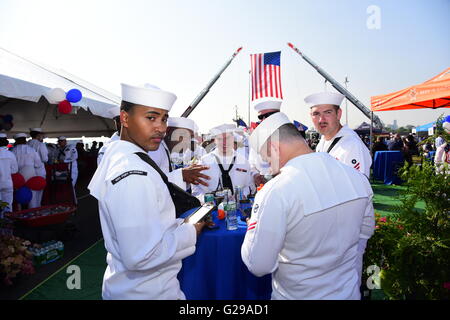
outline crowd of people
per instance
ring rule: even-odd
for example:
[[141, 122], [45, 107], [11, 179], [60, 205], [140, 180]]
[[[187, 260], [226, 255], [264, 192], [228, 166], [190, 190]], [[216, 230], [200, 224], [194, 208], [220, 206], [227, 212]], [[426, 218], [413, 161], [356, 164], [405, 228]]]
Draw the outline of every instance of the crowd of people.
[[[309, 95], [304, 100], [318, 134], [307, 138], [282, 111], [282, 100], [266, 98], [255, 101], [253, 106], [258, 115], [258, 126], [250, 132], [228, 122], [211, 128], [205, 140], [200, 137], [196, 123], [188, 118], [168, 116], [176, 95], [153, 86], [134, 86], [122, 84], [122, 103], [110, 111], [118, 129], [104, 145], [94, 143], [88, 151], [82, 143], [71, 145], [64, 136], [59, 137], [57, 145], [43, 143], [44, 134], [40, 128], [30, 129], [31, 140], [27, 142], [25, 133], [15, 134], [15, 146], [8, 152], [6, 134], [0, 134], [0, 199], [7, 202], [11, 211], [12, 188], [11, 174], [19, 172], [27, 179], [33, 176], [46, 177], [45, 164], [67, 163], [70, 170], [70, 181], [74, 187], [77, 180], [80, 160], [88, 154], [96, 158], [97, 168], [88, 186], [91, 195], [98, 200], [101, 225], [107, 252], [107, 267], [103, 278], [102, 295], [104, 299], [185, 299], [177, 279], [182, 259], [194, 253], [197, 239], [208, 222], [203, 221], [192, 224], [178, 217], [175, 208], [179, 200], [170, 189], [169, 182], [204, 203], [205, 195], [227, 189], [233, 194], [238, 186], [244, 197], [256, 195], [246, 234], [241, 249], [242, 262], [257, 276], [272, 274], [272, 299], [360, 299], [363, 258], [367, 242], [374, 232], [375, 222], [372, 201], [373, 193], [369, 181], [372, 156], [367, 145], [356, 132], [340, 122], [342, 111], [340, 107], [344, 96], [338, 93], [322, 92]], [[419, 152], [415, 138], [411, 135], [403, 139], [396, 133], [389, 141], [378, 138], [371, 151], [402, 150], [407, 161]], [[436, 149], [446, 151], [446, 141], [436, 140]], [[42, 195], [37, 195], [29, 207], [39, 206]]]
[[[204, 202], [206, 194], [226, 189], [233, 193], [238, 186], [245, 196], [256, 194], [252, 212], [241, 251], [242, 259], [250, 271], [256, 275], [272, 273], [273, 299], [359, 299], [362, 269], [362, 259], [367, 242], [374, 230], [373, 195], [368, 179], [372, 159], [368, 149], [354, 131], [340, 123], [342, 94], [324, 92], [307, 96], [304, 101], [310, 109], [312, 122], [322, 136], [319, 141], [306, 141], [304, 136], [282, 111], [282, 101], [275, 99], [255, 100], [254, 107], [258, 114], [258, 127], [251, 133], [226, 122], [209, 130], [209, 139], [199, 140], [196, 123], [188, 118], [169, 117], [169, 112], [176, 98], [174, 94], [152, 86], [139, 87], [123, 84], [121, 106], [115, 112], [117, 131], [98, 153], [98, 167], [88, 187], [92, 196], [98, 200], [101, 224], [107, 251], [107, 266], [103, 281], [102, 295], [104, 299], [185, 299], [177, 279], [182, 259], [192, 254], [206, 221], [191, 224], [177, 217], [175, 207], [178, 198], [168, 190], [168, 181]], [[343, 222], [338, 232], [330, 232], [337, 220]], [[317, 153], [309, 147], [314, 142]]]
[[[378, 136], [372, 147], [372, 155], [374, 156], [377, 151], [401, 151], [403, 154], [406, 161], [411, 164], [413, 161], [413, 157], [422, 155], [431, 160], [437, 165], [444, 163], [450, 163], [450, 156], [448, 153], [448, 149], [447, 144], [442, 135], [439, 135], [434, 142], [430, 141], [419, 146], [419, 143], [423, 141], [426, 137], [418, 137], [417, 135], [411, 134], [403, 136], [397, 133], [391, 133], [390, 139], [386, 139], [382, 136]], [[435, 157], [431, 156], [433, 151]]]
[[[31, 128], [29, 134], [23, 132], [13, 135], [14, 142], [12, 146], [7, 138], [6, 133], [0, 133], [0, 200], [8, 204], [3, 210], [4, 213], [13, 211], [14, 190], [13, 185], [13, 176], [17, 174], [21, 175], [26, 183], [30, 178], [38, 176], [47, 179], [47, 173], [46, 166], [58, 164], [66, 164], [66, 170], [60, 169], [57, 174], [67, 178], [67, 182], [71, 184], [73, 189], [74, 198], [76, 197], [75, 188], [79, 174], [79, 164], [83, 170], [86, 169], [87, 162], [89, 157], [97, 158], [98, 148], [94, 142], [92, 148], [86, 153], [82, 142], [76, 145], [68, 143], [67, 138], [63, 136], [58, 136], [56, 144], [50, 143], [44, 143], [45, 133], [41, 128]], [[31, 190], [32, 196], [30, 202], [26, 203], [17, 203], [16, 210], [30, 209], [40, 207], [42, 203], [43, 190]], [[96, 169], [94, 165], [92, 172]]]

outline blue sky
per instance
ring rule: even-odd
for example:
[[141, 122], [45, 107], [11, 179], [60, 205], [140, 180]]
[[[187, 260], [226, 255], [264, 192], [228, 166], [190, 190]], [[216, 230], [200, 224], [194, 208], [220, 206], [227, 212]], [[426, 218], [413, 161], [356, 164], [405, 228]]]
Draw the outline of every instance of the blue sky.
[[[248, 118], [248, 103], [250, 54], [282, 50], [281, 63], [284, 100], [282, 108], [291, 118], [311, 126], [312, 124], [303, 100], [306, 95], [324, 90], [324, 79], [285, 44], [290, 41], [341, 83], [349, 76], [348, 89], [369, 108], [370, 96], [392, 92], [427, 80], [450, 66], [450, 23], [448, 16], [450, 0], [382, 0], [259, 1], [247, 0], [138, 1], [100, 0], [57, 1], [49, 0], [0, 0], [0, 46], [20, 55], [63, 69], [118, 95], [121, 81], [135, 84], [152, 83], [177, 95], [178, 99], [171, 112], [171, 116], [179, 116], [239, 46], [244, 48], [191, 116], [203, 131], [225, 122], [230, 123], [236, 106], [246, 122]], [[380, 112], [376, 114], [388, 125], [396, 118], [400, 125], [418, 125], [433, 121], [442, 113], [450, 114], [450, 109], [437, 110], [415, 110]], [[380, 29], [369, 29], [366, 24], [371, 15], [366, 9], [374, 4], [380, 11]], [[352, 128], [367, 120], [362, 113], [349, 103], [349, 124]], [[254, 122], [257, 114], [251, 109], [250, 117]], [[334, 91], [329, 85], [327, 90]]]

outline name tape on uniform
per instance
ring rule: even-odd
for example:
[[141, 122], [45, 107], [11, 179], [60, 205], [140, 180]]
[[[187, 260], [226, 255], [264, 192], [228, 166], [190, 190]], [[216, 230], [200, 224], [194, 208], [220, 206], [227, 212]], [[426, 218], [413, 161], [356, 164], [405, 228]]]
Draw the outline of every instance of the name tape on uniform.
[[111, 181], [113, 185], [117, 183], [123, 179], [131, 175], [138, 175], [147, 176], [147, 172], [138, 170], [131, 170], [133, 171], [129, 171], [122, 174]]

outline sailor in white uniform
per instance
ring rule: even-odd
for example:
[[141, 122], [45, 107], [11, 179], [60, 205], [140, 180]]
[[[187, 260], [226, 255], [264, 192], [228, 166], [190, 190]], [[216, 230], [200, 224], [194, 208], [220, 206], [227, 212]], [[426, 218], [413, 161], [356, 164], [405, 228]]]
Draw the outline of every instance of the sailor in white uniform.
[[306, 96], [305, 101], [311, 109], [311, 118], [317, 131], [322, 134], [320, 141], [316, 148], [316, 152], [327, 152], [332, 156], [343, 163], [356, 169], [366, 175], [368, 179], [370, 176], [370, 168], [372, 163], [372, 159], [369, 150], [356, 133], [346, 125], [342, 126], [339, 121], [342, 115], [342, 110], [339, 106], [344, 98], [343, 94], [328, 92], [322, 92]]
[[75, 186], [77, 181], [78, 175], [78, 167], [77, 163], [78, 155], [75, 145], [71, 144], [67, 144], [67, 138], [61, 135], [58, 139], [58, 161], [61, 163], [68, 163], [70, 168], [72, 184], [75, 193]]
[[[344, 97], [342, 94], [329, 92], [323, 92], [306, 96], [305, 101], [311, 108], [311, 117], [316, 129], [322, 136], [316, 148], [316, 152], [328, 152], [332, 157], [364, 174], [368, 179], [370, 176], [370, 168], [372, 163], [372, 159], [369, 150], [356, 133], [346, 125], [342, 126], [340, 120], [342, 113], [340, 105]], [[361, 256], [357, 269], [360, 273], [362, 269], [362, 256], [365, 250], [367, 244], [367, 240], [363, 238], [359, 241], [358, 250]]]
[[166, 135], [164, 139], [167, 147], [170, 152], [171, 159], [173, 163], [176, 167], [186, 167], [190, 165], [194, 157], [194, 152], [192, 148], [192, 140], [194, 137], [195, 126], [195, 122], [191, 119], [183, 117], [170, 117], [168, 121], [168, 127]]
[[[41, 159], [38, 153], [31, 147], [26, 144], [26, 139], [27, 135], [24, 133], [19, 133], [14, 136], [15, 141], [15, 146], [12, 150], [17, 160], [18, 166], [18, 172], [23, 176], [26, 182], [32, 177], [39, 176], [45, 169], [44, 164]], [[28, 208], [32, 208], [39, 207], [40, 203], [33, 201], [33, 198], [39, 197], [38, 191], [32, 190], [32, 200], [28, 205]]]
[[199, 134], [199, 128], [195, 122], [194, 123], [194, 134], [192, 139], [191, 140], [191, 148], [193, 151], [193, 161], [194, 163], [202, 157], [207, 154], [207, 151], [202, 147], [201, 142], [202, 144], [202, 139], [200, 135]]
[[236, 152], [236, 148], [235, 139], [236, 141], [235, 125], [229, 124], [224, 124], [211, 129], [210, 133], [214, 138], [216, 144], [216, 148], [213, 152], [209, 153], [202, 157], [199, 163], [211, 167], [204, 173], [210, 177], [209, 186], [198, 185], [193, 187], [192, 193], [203, 202], [204, 194], [225, 188], [229, 188], [234, 194], [234, 188], [238, 186], [242, 188], [245, 197], [250, 193], [250, 187], [254, 184], [249, 162], [242, 153]]
[[8, 204], [6, 208], [3, 209], [3, 212], [12, 212], [13, 194], [13, 184], [12, 180], [11, 175], [18, 172], [18, 167], [17, 160], [15, 156], [12, 152], [7, 149], [8, 142], [6, 133], [0, 133], [0, 201], [6, 202]]
[[[253, 150], [251, 148], [249, 151], [249, 161], [252, 167], [252, 171], [254, 179], [256, 186], [263, 184], [269, 180], [272, 176], [269, 165], [266, 161], [262, 160], [260, 155]], [[263, 99], [259, 99], [254, 102], [254, 108], [258, 113], [258, 118], [261, 122], [272, 115], [280, 112], [282, 100], [270, 98], [265, 98]]]
[[195, 252], [196, 235], [203, 229], [204, 223], [192, 225], [175, 218], [175, 207], [167, 187], [158, 173], [149, 163], [140, 158], [136, 153], [149, 158], [147, 152], [156, 150], [162, 141], [167, 127], [168, 112], [176, 99], [175, 95], [152, 86], [140, 87], [122, 84], [121, 125], [121, 139], [110, 144], [88, 187], [92, 195], [98, 199], [101, 225], [107, 251], [107, 268], [104, 274], [102, 292], [103, 299], [185, 299], [176, 276], [181, 268], [181, 260]]
[[[46, 146], [43, 142], [44, 134], [41, 128], [31, 128], [30, 131], [31, 140], [29, 140], [27, 144], [35, 150], [38, 154], [43, 164], [40, 170], [37, 174], [45, 179], [46, 175], [45, 165], [48, 161], [48, 150]], [[30, 202], [30, 207], [40, 207], [44, 190], [34, 191], [32, 199]]]
[[120, 132], [121, 128], [120, 119], [120, 108], [119, 106], [115, 106], [109, 110], [108, 111], [109, 116], [114, 120], [116, 128], [116, 130], [110, 138], [110, 140], [105, 143], [99, 150], [97, 158], [97, 166], [99, 165], [105, 152], [106, 152], [109, 143], [120, 139]]
[[181, 117], [169, 117], [167, 124], [167, 130], [164, 140], [157, 150], [148, 152], [149, 155], [168, 177], [169, 181], [176, 184], [182, 189], [187, 190], [190, 188], [190, 184], [194, 185], [201, 184], [207, 186], [209, 177], [201, 172], [209, 168], [206, 166], [201, 166], [194, 163], [190, 163], [192, 159], [191, 142], [195, 128], [195, 122], [189, 118]]
[[367, 178], [353, 169], [336, 160], [327, 153], [316, 153], [312, 151], [297, 129], [283, 112], [270, 117], [260, 124], [252, 134], [250, 140], [251, 147], [258, 151], [265, 160], [269, 161], [273, 172], [277, 175], [271, 180], [257, 193], [247, 231], [241, 250], [242, 259], [250, 271], [258, 276], [272, 273], [272, 299], [360, 299], [359, 275], [355, 267], [360, 256], [357, 249], [359, 238], [368, 239], [374, 232], [374, 215], [372, 203], [373, 192]]
[[192, 155], [191, 159], [192, 163], [196, 163], [200, 158], [207, 154], [206, 150], [201, 145], [197, 139], [198, 138], [192, 138], [191, 141], [191, 145]]
[[240, 128], [238, 126], [234, 132], [235, 141], [236, 145], [236, 152], [240, 153], [247, 159], [249, 158], [249, 154], [250, 148], [248, 142], [248, 137], [244, 131]]

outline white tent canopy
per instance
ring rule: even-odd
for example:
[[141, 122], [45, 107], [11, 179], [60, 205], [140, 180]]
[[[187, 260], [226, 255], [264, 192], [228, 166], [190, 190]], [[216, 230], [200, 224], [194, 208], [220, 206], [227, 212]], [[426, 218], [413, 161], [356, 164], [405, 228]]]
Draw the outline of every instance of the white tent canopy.
[[[63, 134], [69, 137], [91, 136], [110, 135], [115, 129], [109, 110], [119, 105], [121, 98], [63, 71], [54, 69], [18, 56], [0, 47], [0, 114], [5, 115], [10, 113], [13, 117], [14, 127], [6, 133], [11, 134], [18, 132], [26, 132], [33, 127], [41, 127], [46, 133], [48, 137], [54, 137]], [[82, 91], [83, 99], [73, 105], [73, 112], [69, 114], [59, 114], [56, 105], [50, 104], [45, 97], [52, 88], [61, 88], [66, 92], [73, 88]]]

